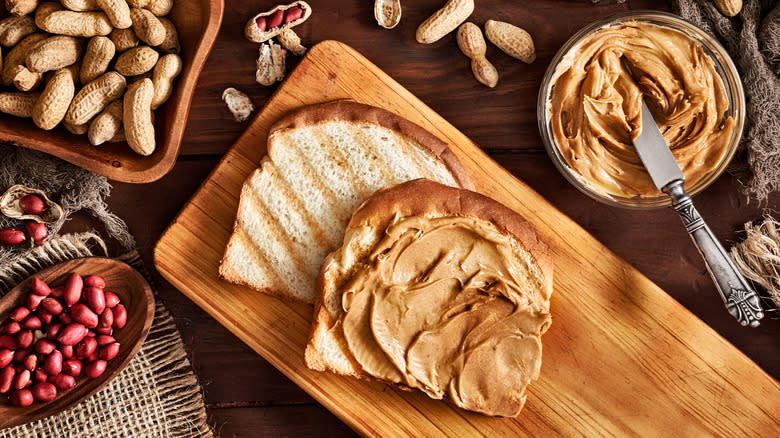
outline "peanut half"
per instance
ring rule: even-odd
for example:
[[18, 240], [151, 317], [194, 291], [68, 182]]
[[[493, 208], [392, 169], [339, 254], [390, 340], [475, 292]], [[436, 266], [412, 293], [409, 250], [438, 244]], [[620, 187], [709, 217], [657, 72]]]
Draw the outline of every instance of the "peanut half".
[[29, 70], [35, 72], [44, 72], [59, 69], [77, 63], [83, 51], [84, 45], [82, 40], [71, 36], [58, 35], [47, 38], [39, 42], [29, 50], [25, 63]]
[[236, 122], [242, 122], [246, 121], [255, 109], [255, 107], [248, 95], [234, 88], [230, 87], [230, 88], [225, 89], [222, 95], [222, 100], [226, 103]]
[[300, 37], [292, 29], [288, 28], [281, 31], [277, 37], [279, 42], [283, 47], [291, 52], [297, 56], [303, 56], [307, 49], [301, 43]]
[[740, 13], [743, 5], [743, 0], [713, 0], [718, 10], [724, 15], [728, 17], [733, 17]]
[[121, 138], [124, 140], [124, 132], [122, 124], [123, 114], [123, 100], [116, 100], [109, 104], [100, 114], [95, 117], [89, 125], [88, 136], [90, 143], [95, 146]]
[[140, 46], [123, 52], [117, 59], [115, 65], [116, 71], [125, 76], [133, 76], [145, 73], [153, 69], [159, 58], [159, 54], [153, 49], [147, 46]]
[[402, 10], [400, 0], [375, 0], [374, 9], [374, 15], [377, 22], [380, 26], [387, 29], [391, 29], [397, 26], [400, 21], [402, 14]]
[[103, 11], [115, 28], [122, 29], [130, 28], [132, 21], [130, 15], [130, 8], [125, 0], [96, 0], [97, 4]]
[[39, 99], [39, 93], [6, 92], [0, 92], [0, 112], [6, 113], [18, 117], [31, 117], [34, 104]]
[[269, 41], [261, 44], [259, 51], [259, 57], [257, 61], [256, 81], [262, 85], [269, 86], [283, 79], [286, 68], [286, 50], [281, 46], [272, 42], [274, 41]]
[[64, 120], [72, 125], [86, 125], [95, 115], [99, 113], [111, 102], [121, 97], [126, 87], [126, 81], [124, 77], [117, 72], [111, 71], [104, 74], [93, 81], [85, 85], [75, 96], [69, 108]]
[[75, 94], [76, 84], [76, 74], [77, 70], [76, 66], [70, 66], [56, 71], [48, 81], [44, 90], [35, 104], [32, 111], [32, 118], [34, 123], [40, 128], [46, 130], [51, 130], [63, 120], [72, 101]]
[[146, 9], [132, 8], [130, 12], [132, 21], [132, 28], [139, 39], [151, 46], [158, 46], [165, 40], [166, 34], [165, 28], [156, 16]]
[[504, 52], [513, 57], [526, 63], [532, 63], [536, 57], [533, 40], [529, 33], [523, 29], [508, 23], [492, 20], [488, 20], [485, 24], [485, 32], [487, 39]]
[[418, 27], [416, 34], [416, 41], [423, 44], [429, 44], [437, 41], [454, 30], [470, 16], [474, 10], [474, 0], [449, 0], [444, 6], [433, 14]]
[[151, 105], [154, 94], [153, 80], [147, 79], [133, 83], [129, 86], [124, 98], [123, 115], [123, 121], [126, 139], [129, 146], [137, 153], [141, 155], [147, 156], [152, 154], [156, 148], [155, 137], [155, 131], [152, 119], [152, 114]]
[[151, 109], [155, 110], [169, 99], [172, 93], [173, 88], [172, 84], [174, 79], [182, 72], [182, 62], [180, 57], [175, 54], [169, 54], [160, 58], [153, 70], [152, 80], [154, 89], [154, 94], [151, 105]]
[[457, 42], [460, 49], [467, 57], [471, 59], [471, 66], [473, 74], [480, 83], [492, 88], [496, 86], [498, 81], [498, 73], [495, 67], [485, 58], [486, 48], [486, 44], [481, 31], [478, 26], [470, 22], [465, 22], [459, 28], [457, 34]]
[[107, 37], [103, 36], [95, 36], [88, 43], [82, 61], [80, 73], [80, 83], [86, 84], [92, 81], [99, 76], [105, 73], [110, 63], [114, 57], [115, 51], [114, 43]]

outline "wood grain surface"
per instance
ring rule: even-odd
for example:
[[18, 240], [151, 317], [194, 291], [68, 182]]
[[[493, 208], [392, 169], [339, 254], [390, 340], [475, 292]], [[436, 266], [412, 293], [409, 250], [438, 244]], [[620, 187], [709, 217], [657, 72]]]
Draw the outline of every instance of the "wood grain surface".
[[[414, 41], [415, 27], [442, 4], [443, 0], [404, 1], [402, 22], [393, 30], [380, 29], [373, 20], [373, 2], [354, 0], [310, 0], [314, 12], [309, 20], [295, 29], [307, 46], [326, 39], [342, 40], [358, 50], [480, 146], [496, 162], [529, 185], [616, 254], [626, 260], [777, 379], [780, 375], [780, 320], [772, 313], [757, 330], [741, 328], [725, 311], [697, 253], [674, 211], [664, 209], [640, 212], [604, 206], [584, 196], [564, 180], [545, 153], [536, 126], [535, 98], [548, 62], [565, 40], [587, 23], [627, 9], [668, 9], [664, 0], [629, 0], [622, 4], [594, 5], [588, 0], [541, 0], [530, 2], [479, 0], [472, 21], [478, 24], [495, 17], [525, 27], [535, 38], [538, 59], [529, 66], [511, 59], [489, 44], [488, 57], [500, 71], [500, 84], [493, 90], [476, 83], [451, 34], [434, 46], [421, 46]], [[154, 243], [248, 124], [236, 123], [220, 100], [223, 89], [231, 85], [248, 93], [260, 109], [277, 87], [262, 87], [253, 80], [257, 45], [244, 40], [241, 29], [248, 18], [275, 5], [273, 1], [226, 1], [224, 16], [216, 43], [199, 78], [177, 163], [171, 172], [161, 180], [142, 185], [115, 183], [108, 207], [127, 221], [147, 265], [151, 266]], [[204, 391], [211, 425], [224, 437], [289, 436], [354, 436], [350, 429], [260, 356], [162, 278], [157, 276], [159, 294], [172, 312]], [[780, 197], [776, 193], [765, 204], [747, 200], [739, 191], [739, 182], [727, 174], [695, 199], [698, 207], [722, 242], [727, 246], [740, 238], [736, 231], [744, 222], [759, 219], [765, 210], [780, 211]], [[103, 229], [87, 214], [80, 214], [66, 225], [66, 230]], [[298, 62], [294, 57], [287, 60], [290, 69]]]
[[[360, 434], [371, 436], [508, 435], [574, 434], [678, 433], [683, 422], [685, 434], [771, 433], [779, 420], [780, 385], [719, 335], [528, 187], [510, 175], [457, 130], [367, 60], [341, 43], [329, 41], [314, 46], [160, 239], [155, 254], [155, 266], [164, 277]], [[269, 125], [296, 106], [348, 97], [397, 112], [426, 128], [450, 144], [467, 169], [479, 191], [516, 210], [532, 223], [552, 251], [556, 272], [552, 310], [554, 325], [544, 337], [544, 363], [540, 380], [531, 387], [527, 406], [518, 419], [497, 419], [462, 411], [418, 393], [392, 389], [379, 383], [369, 383], [306, 370], [302, 358], [312, 312], [310, 306], [291, 305], [257, 292], [220, 281], [215, 273], [233, 223], [241, 185], [264, 155]], [[714, 414], [729, 409], [735, 415], [728, 417]], [[741, 391], [743, 384], [756, 390]]]
[[24, 304], [29, 294], [33, 277], [42, 280], [52, 287], [63, 285], [67, 277], [74, 271], [82, 276], [93, 275], [101, 276], [106, 282], [106, 290], [115, 293], [127, 309], [127, 324], [121, 329], [116, 330], [113, 336], [121, 345], [118, 355], [108, 362], [107, 368], [101, 376], [91, 379], [84, 374], [76, 378], [76, 386], [68, 391], [59, 391], [55, 400], [49, 403], [36, 402], [28, 407], [12, 406], [4, 395], [0, 402], [0, 429], [26, 423], [64, 411], [71, 408], [99, 390], [111, 381], [130, 361], [140, 349], [150, 330], [154, 316], [155, 301], [150, 285], [139, 272], [125, 263], [107, 258], [91, 257], [71, 260], [45, 269], [21, 282], [0, 299], [0, 321], [5, 321], [10, 313], [17, 307]]

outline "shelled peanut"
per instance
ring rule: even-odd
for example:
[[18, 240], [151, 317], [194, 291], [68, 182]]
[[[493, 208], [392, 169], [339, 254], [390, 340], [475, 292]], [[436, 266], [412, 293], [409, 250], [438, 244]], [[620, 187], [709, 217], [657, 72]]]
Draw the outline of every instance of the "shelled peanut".
[[63, 285], [53, 287], [38, 278], [33, 278], [30, 284], [30, 291], [25, 302], [11, 311], [7, 320], [0, 325], [0, 394], [8, 394], [12, 405], [24, 407], [32, 405], [34, 401], [47, 403], [55, 400], [58, 394], [76, 386], [84, 377], [97, 378], [105, 372], [109, 362], [118, 356], [121, 346], [113, 335], [115, 330], [121, 329], [127, 324], [128, 312], [116, 294], [105, 290], [106, 282], [102, 277], [95, 275], [82, 276], [77, 273], [70, 273]]
[[[125, 140], [123, 119], [153, 123], [154, 111], [172, 95], [173, 82], [182, 71], [181, 48], [176, 27], [166, 16], [173, 8], [173, 0], [62, 0], [58, 2], [37, 0], [5, 0], [6, 8], [11, 15], [0, 17], [0, 42], [5, 56], [0, 60], [0, 78], [5, 89], [0, 89], [0, 111], [18, 117], [30, 117], [39, 128], [47, 130], [60, 126], [77, 135], [89, 134], [90, 143], [97, 145], [107, 142], [119, 142]], [[149, 108], [141, 114], [123, 113], [116, 117], [116, 109], [125, 107], [123, 98], [129, 85], [148, 77], [151, 84]], [[143, 132], [143, 145], [130, 145], [133, 150], [147, 156], [155, 151], [154, 125]], [[92, 122], [102, 115], [101, 124]], [[115, 128], [108, 120], [120, 122]], [[136, 111], [137, 105], [131, 105], [130, 111]]]

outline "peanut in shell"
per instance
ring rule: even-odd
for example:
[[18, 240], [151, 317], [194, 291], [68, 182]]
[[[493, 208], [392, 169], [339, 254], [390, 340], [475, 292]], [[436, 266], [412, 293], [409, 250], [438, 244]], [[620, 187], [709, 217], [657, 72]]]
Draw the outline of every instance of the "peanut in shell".
[[505, 22], [489, 20], [485, 24], [485, 32], [487, 39], [497, 47], [507, 54], [523, 62], [531, 64], [536, 58], [536, 55], [533, 40], [529, 33], [521, 28]]
[[0, 112], [12, 115], [18, 117], [24, 117], [28, 118], [32, 116], [33, 107], [39, 96], [39, 93], [9, 92], [0, 92]]
[[1, 20], [0, 21], [0, 45], [7, 47], [12, 47], [19, 43], [21, 40], [37, 31], [37, 28], [33, 18], [29, 16], [10, 16]]
[[126, 87], [126, 82], [125, 77], [114, 71], [106, 73], [84, 86], [75, 96], [69, 108], [64, 120], [72, 125], [85, 125], [96, 115], [102, 111], [109, 103], [121, 97]]
[[132, 28], [138, 38], [142, 41], [151, 46], [158, 46], [165, 40], [166, 34], [164, 26], [156, 16], [146, 9], [133, 8], [130, 10], [132, 23]]
[[159, 54], [153, 49], [147, 46], [140, 46], [124, 52], [118, 57], [115, 64], [115, 68], [117, 72], [125, 76], [133, 76], [142, 74], [148, 72], [154, 68], [159, 58]]
[[152, 154], [156, 147], [154, 126], [152, 120], [152, 114], [151, 105], [154, 94], [154, 89], [152, 80], [148, 79], [133, 83], [128, 88], [124, 98], [123, 115], [123, 122], [126, 140], [131, 149], [140, 155], [147, 156]]
[[63, 68], [78, 62], [83, 51], [84, 45], [82, 40], [71, 36], [58, 35], [46, 38], [39, 42], [29, 50], [25, 63], [29, 70], [35, 72], [44, 72]]
[[449, 0], [442, 8], [433, 13], [430, 17], [420, 24], [416, 32], [416, 39], [418, 43], [425, 44], [434, 43], [457, 28], [462, 23], [474, 12], [474, 0]]
[[92, 81], [101, 75], [105, 73], [116, 52], [114, 44], [108, 37], [102, 36], [96, 36], [89, 40], [82, 61], [79, 77], [82, 84], [86, 84]]
[[180, 57], [175, 54], [169, 54], [160, 58], [153, 70], [152, 80], [154, 89], [154, 94], [151, 105], [151, 109], [155, 110], [169, 99], [172, 93], [173, 87], [173, 80], [182, 72], [182, 62]]
[[111, 22], [104, 12], [76, 12], [68, 10], [61, 10], [52, 12], [41, 19], [36, 21], [37, 26], [45, 31], [53, 34], [87, 38], [100, 35], [108, 35], [112, 31], [113, 27]]
[[32, 111], [32, 118], [34, 123], [40, 128], [46, 130], [51, 130], [61, 122], [64, 118], [75, 94], [76, 86], [76, 73], [78, 70], [75, 65], [58, 70], [54, 73], [47, 82], [44, 90], [35, 104]]

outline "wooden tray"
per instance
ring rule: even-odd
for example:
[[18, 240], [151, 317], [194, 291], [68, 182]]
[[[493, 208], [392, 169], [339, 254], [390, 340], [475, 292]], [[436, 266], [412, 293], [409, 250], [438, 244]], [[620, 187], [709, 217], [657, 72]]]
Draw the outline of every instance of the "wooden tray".
[[[461, 133], [355, 51], [338, 42], [326, 41], [312, 48], [162, 236], [155, 249], [155, 265], [165, 278], [355, 430], [366, 436], [515, 435], [622, 435], [687, 436], [703, 434], [771, 436], [780, 424], [780, 386], [747, 357], [523, 183], [494, 162]], [[517, 419], [493, 418], [463, 411], [419, 393], [308, 370], [302, 360], [312, 314], [311, 306], [289, 304], [255, 291], [218, 280], [217, 269], [234, 220], [241, 185], [266, 152], [268, 126], [295, 107], [344, 97], [386, 108], [416, 122], [448, 142], [465, 165], [480, 192], [497, 199], [526, 217], [550, 246], [555, 266], [555, 289], [552, 300], [553, 327], [543, 337], [544, 350], [541, 378], [531, 386], [526, 407]]]
[[183, 70], [174, 83], [173, 93], [169, 101], [157, 110], [155, 128], [157, 147], [154, 153], [147, 157], [136, 154], [124, 142], [93, 147], [85, 135], [78, 136], [71, 134], [61, 126], [49, 131], [40, 130], [32, 121], [0, 113], [0, 140], [19, 146], [42, 151], [114, 180], [133, 183], [144, 183], [159, 179], [171, 170], [177, 158], [197, 80], [219, 31], [224, 7], [224, 0], [176, 0], [169, 17], [177, 27], [182, 48]]

